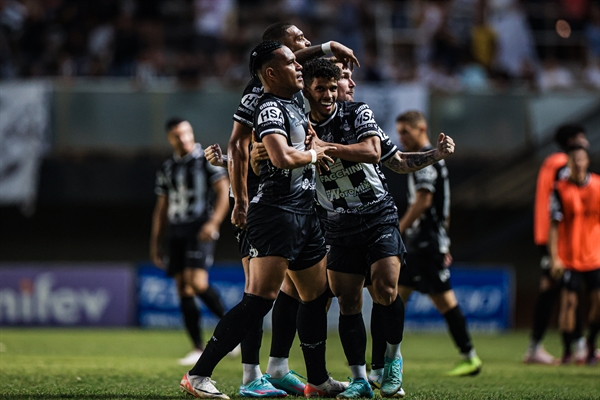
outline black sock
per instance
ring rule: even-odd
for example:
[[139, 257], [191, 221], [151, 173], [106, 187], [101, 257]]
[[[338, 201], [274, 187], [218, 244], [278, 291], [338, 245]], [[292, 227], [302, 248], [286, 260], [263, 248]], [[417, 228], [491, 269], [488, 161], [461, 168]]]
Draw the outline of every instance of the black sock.
[[563, 351], [563, 356], [570, 356], [572, 353], [572, 346], [573, 336], [572, 332], [567, 332], [563, 331], [562, 333]]
[[192, 341], [195, 348], [199, 349], [203, 349], [203, 341], [202, 341], [200, 325], [201, 319], [201, 313], [196, 304], [194, 297], [180, 297], [180, 307], [185, 327]]
[[362, 313], [351, 315], [339, 315], [339, 335], [349, 366], [362, 365], [366, 365], [365, 357], [367, 337], [364, 323]]
[[596, 343], [597, 337], [600, 330], [600, 322], [597, 322], [593, 323], [589, 323], [588, 329], [589, 331], [587, 340], [588, 350], [588, 359], [593, 359], [591, 358], [595, 357]]
[[573, 340], [576, 340], [584, 336], [583, 333], [583, 319], [580, 312], [580, 305], [578, 304], [576, 308], [575, 321], [575, 328], [573, 332]]
[[385, 361], [384, 359], [387, 345], [386, 344], [384, 329], [385, 322], [383, 318], [381, 310], [382, 306], [374, 302], [371, 315], [370, 327], [372, 342], [371, 369], [380, 369], [385, 367]]
[[461, 354], [468, 354], [473, 348], [467, 326], [467, 322], [458, 305], [443, 314], [450, 333], [456, 345], [460, 350]]
[[267, 299], [249, 294], [245, 293], [241, 301], [234, 307], [219, 321], [211, 338], [208, 342], [202, 356], [190, 371], [190, 375], [211, 376], [214, 369], [219, 362], [244, 339], [248, 331], [269, 312], [273, 305], [273, 300]]
[[251, 326], [246, 336], [241, 343], [241, 362], [244, 364], [258, 365], [260, 358], [260, 350], [262, 342], [263, 330], [263, 319], [259, 319], [253, 326]]
[[539, 293], [534, 309], [532, 333], [532, 342], [540, 343], [548, 327], [556, 301], [559, 296], [559, 288], [552, 288], [552, 289], [545, 291]]
[[382, 317], [385, 322], [383, 325], [386, 342], [394, 345], [398, 344], [402, 341], [404, 328], [405, 308], [402, 298], [398, 295], [396, 299], [391, 304], [386, 306], [380, 305]]
[[297, 315], [299, 306], [299, 301], [283, 292], [280, 291], [273, 307], [272, 318], [272, 338], [270, 352], [270, 357], [285, 358], [289, 358], [289, 352], [296, 334]]
[[329, 295], [325, 292], [314, 300], [307, 302], [300, 302], [297, 315], [297, 323], [298, 333], [305, 361], [308, 382], [314, 385], [318, 385], [323, 383], [328, 380], [328, 375], [326, 367], [326, 360], [325, 353], [326, 349], [327, 327], [327, 320], [326, 307]]
[[209, 285], [206, 290], [202, 293], [198, 295], [200, 298], [206, 305], [211, 312], [220, 319], [225, 315], [225, 309], [219, 294], [214, 287]]

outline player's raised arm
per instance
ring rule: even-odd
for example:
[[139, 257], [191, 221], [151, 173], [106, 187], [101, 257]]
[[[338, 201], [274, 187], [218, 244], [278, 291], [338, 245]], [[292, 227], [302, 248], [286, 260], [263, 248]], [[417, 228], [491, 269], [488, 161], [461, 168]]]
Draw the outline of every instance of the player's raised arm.
[[440, 133], [436, 149], [434, 149], [424, 152], [409, 152], [407, 153], [399, 151], [387, 160], [383, 162], [384, 165], [399, 174], [405, 174], [419, 170], [449, 156], [454, 153], [455, 145], [453, 139], [443, 133]]
[[312, 59], [327, 55], [333, 55], [351, 70], [353, 70], [355, 65], [360, 67], [359, 61], [354, 54], [353, 50], [338, 42], [331, 41], [320, 45], [311, 46], [297, 51], [295, 53], [297, 60], [300, 64]]

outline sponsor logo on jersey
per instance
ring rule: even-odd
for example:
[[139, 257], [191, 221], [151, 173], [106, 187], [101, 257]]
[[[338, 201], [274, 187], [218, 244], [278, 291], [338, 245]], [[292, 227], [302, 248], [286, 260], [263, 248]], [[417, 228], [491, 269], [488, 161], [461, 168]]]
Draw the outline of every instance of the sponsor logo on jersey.
[[240, 103], [249, 110], [254, 111], [258, 102], [259, 95], [253, 93], [249, 93], [249, 94], [244, 95]]
[[284, 125], [284, 119], [282, 111], [277, 107], [268, 107], [263, 110], [259, 111], [258, 118], [258, 124], [273, 123]]
[[354, 122], [355, 128], [356, 129], [358, 130], [360, 128], [375, 124], [376, 123], [374, 117], [373, 112], [368, 108], [363, 108], [358, 114]]

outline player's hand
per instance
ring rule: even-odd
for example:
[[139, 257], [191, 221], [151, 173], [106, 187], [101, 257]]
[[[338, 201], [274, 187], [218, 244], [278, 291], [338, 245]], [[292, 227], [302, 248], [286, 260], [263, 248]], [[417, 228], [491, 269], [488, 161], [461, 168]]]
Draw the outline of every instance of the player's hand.
[[327, 151], [333, 151], [337, 149], [336, 147], [332, 145], [317, 138], [315, 138], [311, 144], [311, 149], [315, 150], [317, 155], [317, 162], [323, 161], [327, 163], [332, 163], [335, 161], [331, 157], [326, 154]]
[[267, 151], [263, 143], [257, 142], [253, 142], [252, 145], [252, 149], [250, 155], [251, 159], [258, 161], [268, 160], [269, 156]]
[[330, 42], [331, 46], [330, 47], [332, 52], [336, 59], [340, 61], [351, 70], [353, 70], [355, 65], [360, 67], [359, 61], [354, 54], [353, 50], [345, 46], [338, 42], [332, 41]]
[[198, 233], [198, 241], [205, 242], [214, 241], [218, 240], [220, 236], [219, 229], [219, 224], [209, 221], [203, 225]]
[[445, 253], [447, 254], [444, 254], [443, 264], [445, 268], [449, 268], [453, 261], [453, 259], [450, 253]]
[[161, 269], [165, 269], [165, 266], [163, 260], [163, 256], [159, 246], [155, 245], [151, 245], [150, 253], [150, 257], [155, 266]]
[[564, 274], [565, 268], [565, 267], [561, 260], [557, 258], [552, 260], [551, 261], [550, 275], [556, 280], [560, 280]]
[[449, 136], [445, 135], [444, 133], [440, 133], [438, 140], [436, 149], [437, 153], [439, 159], [443, 159], [449, 156], [454, 153], [455, 145], [453, 139]]
[[219, 144], [213, 144], [205, 149], [204, 152], [205, 157], [210, 164], [214, 166], [221, 167], [227, 167], [224, 161], [223, 154]]
[[247, 207], [239, 204], [235, 202], [232, 212], [231, 217], [231, 223], [235, 226], [242, 229], [246, 229]]

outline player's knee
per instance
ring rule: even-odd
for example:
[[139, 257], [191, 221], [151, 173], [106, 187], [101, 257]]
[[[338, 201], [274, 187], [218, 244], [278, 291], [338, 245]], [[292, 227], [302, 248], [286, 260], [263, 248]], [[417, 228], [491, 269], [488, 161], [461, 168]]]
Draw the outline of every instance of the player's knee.
[[398, 292], [396, 287], [392, 285], [388, 285], [381, 282], [374, 282], [373, 288], [374, 286], [375, 301], [380, 304], [386, 306], [391, 304], [395, 300], [398, 295]]
[[341, 314], [346, 315], [353, 315], [361, 312], [362, 308], [362, 302], [360, 296], [356, 295], [357, 296], [342, 296], [338, 297], [338, 301], [340, 309]]

